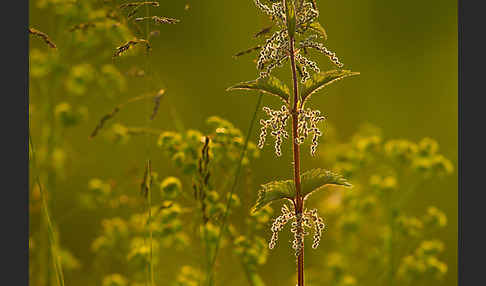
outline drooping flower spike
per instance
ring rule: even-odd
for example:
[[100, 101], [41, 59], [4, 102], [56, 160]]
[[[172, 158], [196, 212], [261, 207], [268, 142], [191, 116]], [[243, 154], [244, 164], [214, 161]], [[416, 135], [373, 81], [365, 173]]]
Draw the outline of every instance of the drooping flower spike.
[[[326, 48], [323, 44], [316, 41], [319, 37], [318, 34], [322, 35], [323, 31], [317, 21], [319, 13], [312, 1], [302, 0], [286, 0], [293, 1], [296, 8], [296, 20], [295, 35], [302, 36], [314, 33], [299, 42], [297, 46], [299, 49], [295, 51], [296, 60], [301, 67], [302, 75], [302, 82], [307, 81], [310, 77], [307, 67], [317, 73], [321, 72], [318, 65], [313, 61], [306, 58], [300, 51], [309, 48], [314, 49], [327, 56], [337, 67], [342, 68], [343, 65], [338, 58], [335, 53]], [[259, 0], [254, 0], [257, 7], [264, 13], [270, 16], [278, 30], [271, 35], [265, 42], [260, 51], [257, 62], [257, 68], [260, 72], [260, 78], [264, 78], [270, 75], [273, 69], [282, 65], [290, 56], [289, 35], [285, 10], [282, 1], [272, 4], [271, 7]]]
[[[285, 129], [287, 128], [287, 122], [291, 115], [289, 110], [284, 104], [280, 110], [273, 110], [268, 107], [264, 107], [263, 109], [270, 117], [268, 120], [260, 119], [261, 129], [258, 146], [261, 150], [264, 146], [268, 128], [272, 129], [271, 134], [275, 139], [275, 152], [277, 156], [282, 156], [281, 146], [283, 139], [287, 139], [289, 135]], [[296, 143], [300, 145], [312, 134], [312, 142], [310, 152], [312, 156], [315, 156], [318, 144], [318, 140], [322, 133], [318, 127], [318, 123], [326, 119], [326, 117], [321, 115], [320, 110], [313, 110], [309, 109], [299, 111], [298, 124]]]
[[307, 209], [301, 214], [296, 215], [293, 206], [289, 207], [287, 204], [283, 204], [281, 211], [283, 213], [274, 220], [271, 228], [272, 236], [268, 248], [273, 249], [276, 245], [278, 238], [278, 234], [288, 222], [293, 220], [291, 227], [291, 231], [294, 236], [292, 247], [295, 251], [296, 257], [300, 253], [304, 244], [304, 237], [310, 233], [306, 229], [314, 228], [313, 244], [311, 248], [316, 249], [319, 245], [322, 234], [326, 227], [322, 218], [318, 216], [316, 209], [308, 210]]

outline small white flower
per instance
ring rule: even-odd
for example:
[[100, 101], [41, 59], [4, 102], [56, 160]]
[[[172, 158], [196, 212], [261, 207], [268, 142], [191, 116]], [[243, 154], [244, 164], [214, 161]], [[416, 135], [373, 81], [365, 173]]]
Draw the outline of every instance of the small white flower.
[[[260, 72], [259, 78], [265, 78], [277, 67], [282, 66], [285, 61], [289, 59], [290, 55], [290, 40], [287, 29], [285, 9], [284, 8], [282, 2], [275, 3], [270, 7], [258, 0], [254, 0], [256, 6], [266, 14], [270, 16], [279, 29], [268, 38], [261, 49], [257, 62], [257, 68]], [[319, 13], [311, 2], [300, 0], [296, 6], [296, 33], [302, 35], [307, 34], [312, 29], [309, 29], [310, 25], [318, 19]], [[330, 58], [333, 63], [339, 67], [343, 66], [334, 53], [330, 51], [320, 43], [312, 41], [318, 38], [316, 34], [313, 34], [305, 40], [299, 43], [299, 48], [312, 48], [316, 49]], [[302, 83], [311, 78], [307, 70], [307, 66], [316, 72], [320, 72], [318, 65], [297, 52], [295, 55], [297, 60], [301, 66], [302, 76]]]
[[271, 118], [267, 120], [260, 120], [260, 124], [262, 125], [259, 140], [258, 146], [261, 150], [264, 145], [267, 133], [267, 129], [270, 128], [273, 130], [271, 134], [275, 139], [275, 151], [277, 156], [281, 156], [281, 145], [283, 141], [283, 138], [288, 138], [289, 136], [288, 132], [285, 130], [290, 113], [287, 107], [283, 105], [280, 110], [273, 110], [267, 107], [262, 108]]
[[311, 148], [311, 155], [314, 156], [317, 150], [318, 142], [319, 137], [322, 136], [322, 133], [317, 126], [319, 122], [325, 120], [326, 118], [325, 116], [321, 116], [319, 110], [314, 110], [308, 109], [300, 111], [298, 118], [298, 125], [297, 132], [299, 136], [296, 138], [297, 144], [302, 144], [307, 137], [312, 133], [313, 134]]
[[323, 54], [329, 57], [330, 60], [338, 67], [343, 67], [343, 65], [338, 58], [335, 53], [329, 50], [321, 43], [315, 42], [310, 38], [307, 39], [299, 43], [300, 48], [312, 48], [317, 50]]
[[310, 234], [306, 229], [314, 228], [313, 244], [312, 248], [316, 249], [319, 245], [321, 239], [322, 233], [325, 229], [325, 225], [323, 219], [319, 217], [316, 209], [310, 210], [304, 210], [303, 213], [296, 214], [294, 208], [284, 204], [281, 210], [283, 213], [274, 220], [271, 227], [272, 235], [269, 245], [270, 250], [274, 248], [278, 239], [278, 234], [289, 221], [294, 220], [291, 225], [291, 231], [294, 236], [292, 247], [297, 257], [303, 250], [305, 236]]

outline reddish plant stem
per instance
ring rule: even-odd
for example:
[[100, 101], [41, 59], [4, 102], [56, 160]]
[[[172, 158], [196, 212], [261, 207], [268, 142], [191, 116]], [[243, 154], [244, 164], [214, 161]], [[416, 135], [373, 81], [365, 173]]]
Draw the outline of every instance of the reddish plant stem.
[[[290, 36], [290, 55], [293, 83], [293, 95], [292, 118], [292, 138], [293, 154], [294, 176], [294, 180], [296, 191], [296, 196], [294, 200], [296, 217], [301, 216], [303, 212], [303, 201], [301, 193], [300, 163], [300, 147], [297, 143], [298, 133], [298, 116], [300, 107], [300, 103], [298, 93], [298, 82], [296, 70], [294, 46], [295, 44], [295, 39]], [[304, 286], [304, 247], [302, 247], [297, 259], [298, 286]], [[299, 230], [303, 227], [299, 226]]]

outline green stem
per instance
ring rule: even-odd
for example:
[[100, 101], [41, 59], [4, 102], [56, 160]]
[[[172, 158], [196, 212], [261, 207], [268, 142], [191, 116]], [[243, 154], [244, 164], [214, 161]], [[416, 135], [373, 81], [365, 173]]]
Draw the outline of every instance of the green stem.
[[[149, 154], [149, 145], [147, 141], [146, 145], [147, 157], [146, 166], [148, 174], [145, 179], [148, 179], [149, 181], [147, 185], [147, 207], [148, 217], [146, 226], [148, 227], [149, 239], [149, 248], [150, 250], [149, 255], [148, 276], [149, 276], [147, 280], [149, 280], [151, 286], [155, 286], [154, 277], [153, 252], [153, 232], [150, 224], [152, 223], [152, 197], [151, 180], [152, 182], [151, 162]], [[150, 136], [150, 134], [146, 134], [146, 138]]]
[[236, 189], [242, 166], [242, 164], [249, 142], [249, 138], [251, 135], [258, 111], [260, 107], [263, 95], [260, 94], [257, 101], [255, 108], [246, 137], [245, 142], [243, 148], [241, 152], [234, 179], [227, 202], [227, 203], [223, 217], [221, 226], [212, 260], [210, 264], [207, 276], [208, 285], [211, 286], [213, 283], [213, 275], [214, 267], [219, 249], [221, 240], [223, 235], [232, 201], [231, 198]]
[[[58, 286], [65, 286], [63, 272], [59, 254], [58, 251], [58, 244], [56, 240], [53, 224], [50, 218], [46, 195], [41, 183], [39, 174], [37, 170], [37, 166], [35, 150], [29, 127], [29, 143], [31, 151], [31, 160], [35, 175], [35, 182], [38, 186], [41, 198], [42, 208], [44, 215], [44, 219], [46, 226], [48, 236], [48, 240], [49, 244], [46, 249], [50, 248], [52, 260], [56, 276]], [[49, 275], [48, 275], [45, 282], [50, 284]], [[49, 256], [47, 256], [49, 260]]]
[[[149, 230], [149, 246], [150, 250], [149, 259], [149, 265], [148, 265], [150, 286], [155, 286], [154, 264], [153, 261], [153, 232], [151, 227], [152, 217], [152, 191], [151, 186], [152, 180], [150, 154], [150, 134], [147, 133], [145, 137], [146, 154], [147, 160], [148, 175], [149, 181], [147, 193], [148, 213], [148, 219], [150, 223], [148, 224]], [[145, 116], [147, 117], [146, 124], [146, 129], [149, 130], [151, 121], [148, 114], [150, 114], [150, 103], [148, 100], [145, 105]], [[145, 69], [148, 80], [150, 81], [149, 66], [150, 62], [149, 57], [149, 52], [147, 51], [145, 62]], [[146, 21], [145, 26], [145, 39], [148, 40], [150, 30], [150, 26], [149, 21]], [[148, 17], [150, 16], [149, 6], [147, 4], [145, 7], [145, 16]], [[146, 86], [150, 87], [150, 83]]]
[[[44, 146], [46, 146], [46, 157], [49, 161], [55, 149], [57, 136], [56, 131], [56, 123], [54, 113], [54, 96], [56, 93], [60, 79], [56, 74], [51, 74], [49, 80], [53, 83], [49, 86], [43, 88], [42, 93], [46, 98], [46, 102], [44, 108], [47, 123], [44, 130], [48, 134], [45, 138]], [[52, 244], [53, 241], [50, 237], [50, 232], [53, 228], [52, 223], [48, 217], [47, 213], [42, 219], [41, 229], [42, 243], [46, 255], [40, 259], [45, 259], [45, 267], [45, 281], [46, 285], [51, 285], [54, 278], [52, 275], [52, 269], [46, 265], [54, 263], [54, 271], [55, 277], [62, 276], [62, 268], [60, 271], [56, 265], [58, 259], [54, 255], [57, 251], [57, 245]], [[42, 165], [35, 168], [38, 169], [37, 178], [38, 187], [41, 188], [40, 183], [40, 176], [41, 169], [45, 168], [46, 175], [45, 178], [45, 183], [46, 189], [42, 189], [41, 197], [44, 210], [46, 213], [50, 208], [50, 200], [49, 191], [52, 195], [55, 188], [56, 175], [51, 166], [47, 165]], [[62, 282], [58, 282], [58, 285], [65, 285], [62, 278]], [[45, 229], [46, 233], [46, 237], [42, 234]], [[31, 138], [31, 147], [33, 150], [32, 140]], [[30, 124], [29, 126], [29, 133], [30, 131]]]
[[261, 277], [257, 274], [256, 274], [255, 270], [250, 268], [251, 267], [243, 262], [242, 261], [242, 266], [244, 269], [246, 277], [250, 286], [260, 286], [265, 285]]
[[389, 198], [388, 203], [388, 224], [390, 232], [389, 235], [388, 247], [389, 261], [388, 282], [388, 286], [393, 286], [394, 284], [394, 275], [395, 271], [394, 266], [394, 239], [395, 233], [394, 235], [395, 229], [395, 210], [392, 204], [391, 198]]
[[[155, 284], [154, 272], [153, 259], [153, 233], [149, 223], [150, 247], [150, 277], [151, 285], [154, 286]], [[149, 218], [150, 222], [152, 219], [152, 201], [151, 203], [152, 196], [152, 192], [151, 188], [149, 188], [148, 197]]]

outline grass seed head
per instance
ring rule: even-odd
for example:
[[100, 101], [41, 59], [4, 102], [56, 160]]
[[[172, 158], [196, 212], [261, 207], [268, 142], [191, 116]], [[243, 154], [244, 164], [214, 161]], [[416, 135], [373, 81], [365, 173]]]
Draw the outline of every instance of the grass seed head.
[[36, 36], [42, 39], [50, 48], [57, 49], [57, 47], [56, 45], [50, 38], [47, 34], [38, 30], [34, 28], [29, 28], [29, 34]]
[[173, 18], [156, 16], [152, 16], [150, 17], [141, 17], [135, 18], [136, 23], [137, 22], [141, 22], [143, 21], [152, 20], [155, 24], [159, 25], [160, 24], [172, 24], [179, 23], [180, 21], [180, 20]]
[[113, 55], [113, 58], [118, 57], [122, 54], [124, 53], [132, 47], [138, 45], [138, 44], [142, 44], [145, 45], [147, 53], [148, 52], [150, 52], [151, 48], [151, 46], [149, 42], [147, 40], [143, 39], [134, 39], [136, 40], [131, 40], [120, 46], [116, 48], [116, 49]]

